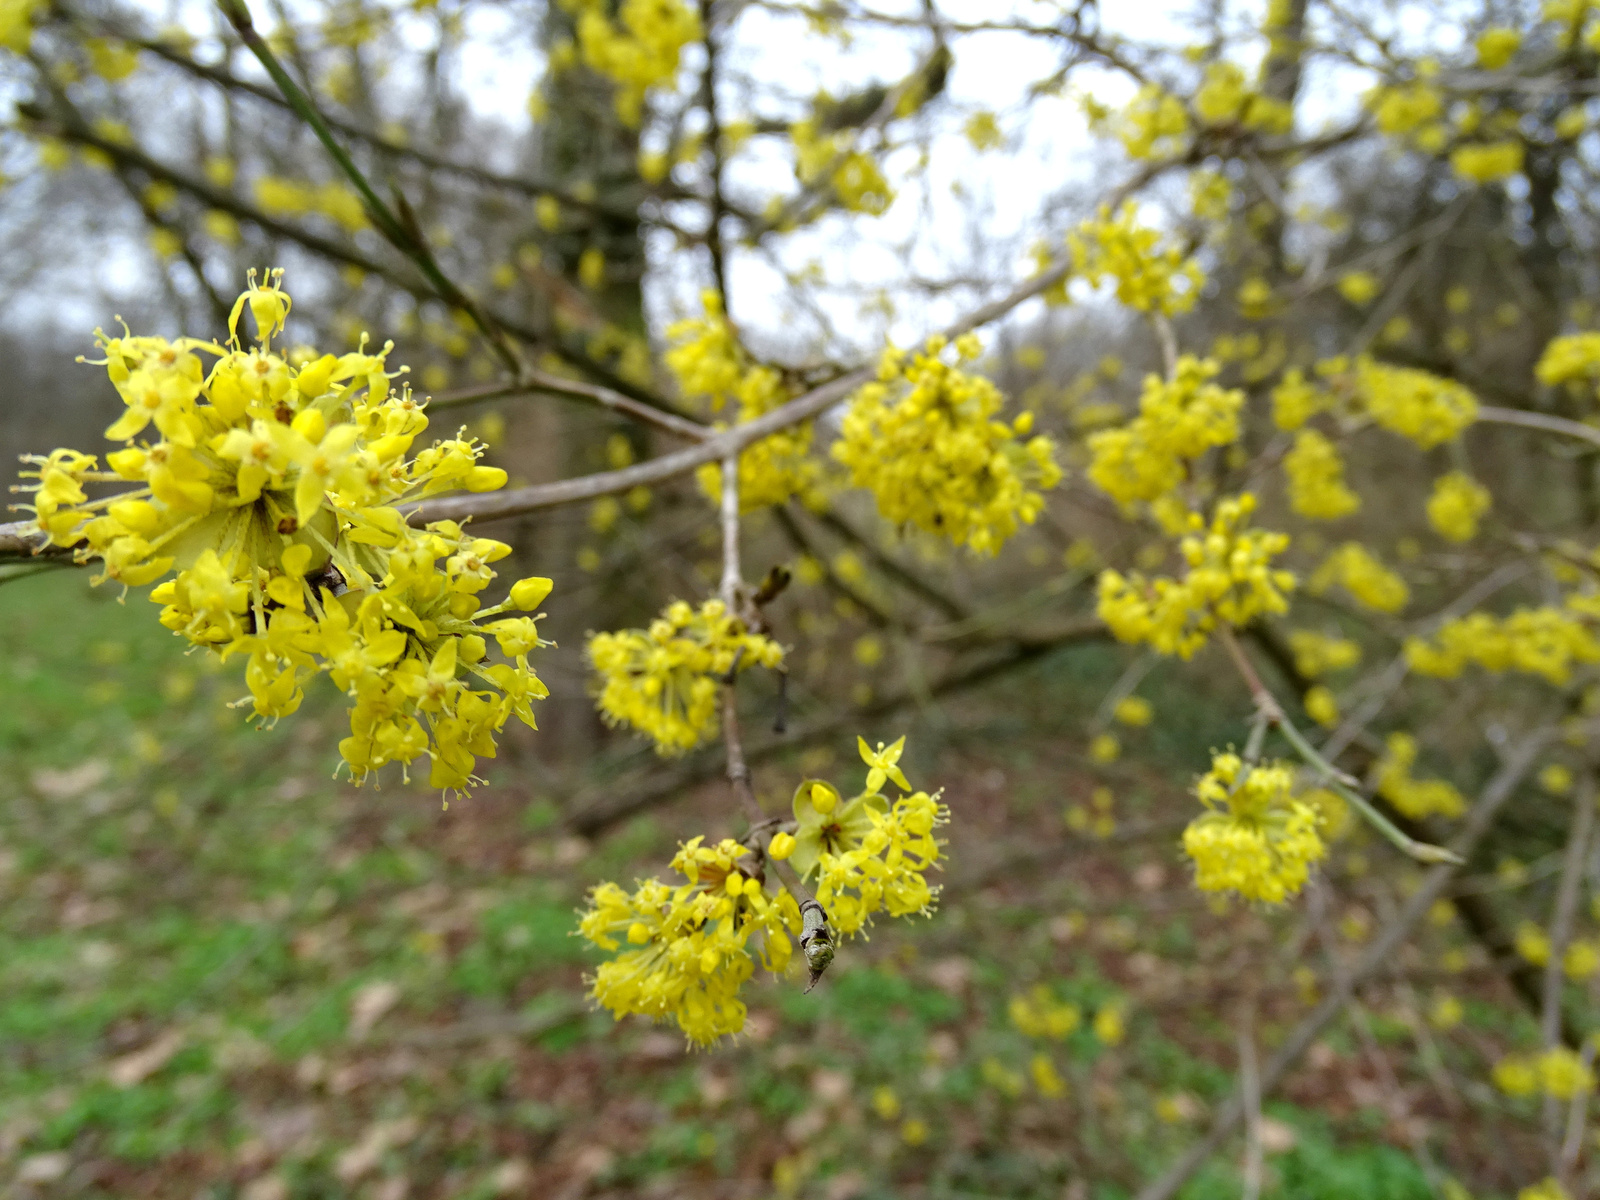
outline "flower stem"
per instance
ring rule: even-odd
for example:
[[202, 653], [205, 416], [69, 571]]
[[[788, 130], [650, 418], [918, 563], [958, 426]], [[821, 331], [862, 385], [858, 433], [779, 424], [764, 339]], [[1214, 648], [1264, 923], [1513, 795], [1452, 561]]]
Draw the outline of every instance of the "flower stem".
[[[1263, 682], [1230, 628], [1225, 625], [1219, 629], [1218, 636], [1250, 690], [1260, 718], [1276, 726], [1304, 761], [1317, 772], [1321, 780], [1350, 805], [1381, 835], [1403, 853], [1419, 862], [1461, 864], [1462, 860], [1450, 850], [1411, 838], [1398, 828], [1355, 788], [1357, 781], [1327, 760], [1293, 725], [1272, 693]], [[1256, 739], [1252, 730], [1252, 745]]]

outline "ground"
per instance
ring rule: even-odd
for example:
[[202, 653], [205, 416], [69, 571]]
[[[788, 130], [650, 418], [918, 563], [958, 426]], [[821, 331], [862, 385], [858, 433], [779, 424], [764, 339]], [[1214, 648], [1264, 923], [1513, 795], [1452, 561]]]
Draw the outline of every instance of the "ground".
[[[807, 996], [796, 978], [753, 982], [746, 1035], [712, 1051], [690, 1052], [676, 1030], [591, 1010], [582, 975], [597, 960], [574, 935], [575, 911], [592, 882], [662, 872], [677, 839], [740, 830], [724, 787], [712, 779], [589, 842], [568, 833], [560, 805], [583, 775], [530, 734], [475, 796], [449, 805], [421, 786], [354, 787], [332, 777], [342, 716], [329, 687], [273, 730], [259, 730], [226, 703], [244, 693], [238, 669], [184, 654], [143, 598], [90, 590], [83, 573], [61, 572], [0, 587], [0, 1178], [17, 1197], [558, 1197], [1125, 1197], [1193, 1139], [1232, 1085], [1244, 1019], [1265, 1052], [1314, 1004], [1327, 965], [1304, 903], [1277, 912], [1211, 903], [1195, 891], [1176, 844], [1206, 747], [1230, 739], [1243, 697], [1216, 704], [1147, 688], [1163, 720], [1123, 736], [1151, 766], [1086, 761], [1084, 724], [1121, 668], [1112, 649], [1074, 650], [954, 703], [861, 732], [885, 739], [909, 730], [914, 781], [943, 788], [953, 813], [942, 901], [934, 918], [879, 922]], [[1358, 1014], [1322, 1039], [1266, 1111], [1267, 1196], [1422, 1200], [1443, 1172], [1508, 1195], [1537, 1176], [1538, 1150], [1505, 1131], [1517, 1107], [1474, 1081], [1528, 1019], [1456, 925], [1440, 921], [1402, 963], [1410, 980], [1374, 984]], [[1410, 874], [1380, 846], [1343, 843], [1323, 891], [1330, 940], [1346, 951], [1369, 935]], [[1036, 1037], [1018, 1028], [1012, 1002], [1040, 985], [1057, 1012], [1076, 1004], [1081, 1023]], [[1190, 1200], [1239, 1195], [1237, 1142], [1183, 1193]], [[805, 769], [857, 782], [852, 741], [806, 751]], [[800, 756], [764, 764], [757, 780], [770, 805], [793, 789]], [[1466, 1001], [1461, 1025], [1430, 1029], [1426, 1013], [1444, 991]]]

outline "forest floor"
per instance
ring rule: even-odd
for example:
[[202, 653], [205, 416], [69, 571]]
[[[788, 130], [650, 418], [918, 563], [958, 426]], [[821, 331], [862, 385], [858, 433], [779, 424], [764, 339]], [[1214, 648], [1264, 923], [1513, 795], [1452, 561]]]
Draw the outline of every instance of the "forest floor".
[[[690, 1052], [675, 1028], [612, 1018], [585, 1002], [583, 975], [597, 960], [573, 934], [576, 910], [593, 882], [662, 873], [677, 840], [740, 831], [724, 788], [713, 779], [588, 841], [562, 822], [563, 773], [535, 735], [515, 742], [478, 794], [448, 807], [421, 786], [356, 789], [331, 778], [343, 717], [329, 687], [273, 730], [259, 731], [225, 703], [244, 691], [237, 672], [187, 656], [137, 596], [122, 605], [66, 572], [0, 588], [0, 1193], [19, 1197], [406, 1198], [752, 1197], [987, 1197], [1104, 1200], [1129, 1196], [1199, 1134], [1234, 1082], [1244, 1027], [1265, 1055], [1314, 1004], [1330, 975], [1326, 949], [1353, 954], [1416, 875], [1380, 845], [1345, 842], [1315, 904], [1274, 911], [1211, 903], [1193, 888], [1176, 836], [1196, 805], [1184, 788], [1240, 713], [1193, 699], [1155, 697], [1167, 733], [1125, 731], [1150, 753], [1096, 768], [1084, 758], [1084, 722], [1117, 671], [1107, 656], [1066, 656], [868, 738], [910, 732], [913, 781], [942, 788], [953, 812], [940, 907], [934, 918], [878, 922], [807, 996], [795, 978], [753, 980], [745, 1036], [712, 1051]], [[1463, 1179], [1477, 1195], [1509, 1195], [1543, 1174], [1539, 1141], [1506, 1139], [1506, 1112], [1529, 1114], [1482, 1083], [1495, 1056], [1526, 1035], [1529, 1018], [1459, 925], [1442, 914], [1264, 1105], [1265, 1197], [1422, 1200]], [[772, 806], [804, 769], [858, 784], [853, 739], [762, 766], [757, 782]], [[1236, 1139], [1182, 1193], [1189, 1200], [1239, 1196], [1242, 1146]], [[1028, 1036], [1013, 1019], [1016, 997], [1039, 997], [1082, 1018], [1057, 1036]], [[1459, 1023], [1438, 1016], [1445, 994], [1463, 1002]]]

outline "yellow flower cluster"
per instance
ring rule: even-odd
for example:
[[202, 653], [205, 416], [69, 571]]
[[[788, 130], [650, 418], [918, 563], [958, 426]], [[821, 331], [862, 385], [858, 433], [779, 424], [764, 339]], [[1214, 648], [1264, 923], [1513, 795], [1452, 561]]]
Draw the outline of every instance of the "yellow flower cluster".
[[[936, 794], [914, 790], [898, 764], [906, 743], [904, 737], [887, 746], [880, 743], [875, 751], [858, 737], [858, 750], [869, 769], [864, 790], [847, 801], [827, 782], [806, 779], [797, 789], [793, 798], [794, 834], [779, 833], [769, 851], [775, 857], [787, 857], [802, 879], [811, 884], [833, 927], [844, 935], [856, 935], [880, 910], [893, 917], [930, 913], [939, 889], [928, 884], [925, 874], [939, 863], [941, 842], [933, 835], [936, 828], [948, 822], [949, 813]], [[890, 780], [905, 794], [892, 801], [879, 791]]]
[[[670, 346], [664, 357], [684, 396], [705, 399], [716, 413], [732, 399], [738, 404], [736, 423], [745, 423], [778, 407], [791, 398], [776, 369], [750, 363], [722, 311], [720, 296], [709, 290], [702, 295], [704, 317], [674, 323], [666, 332]], [[746, 448], [739, 457], [739, 476], [741, 511], [782, 504], [796, 496], [809, 504], [821, 501], [822, 464], [809, 455], [814, 430], [810, 421], [793, 425]], [[700, 468], [696, 478], [704, 494], [715, 503], [720, 501], [722, 482], [721, 465], [713, 463]]]
[[[532, 727], [530, 700], [547, 694], [526, 658], [541, 642], [534, 617], [500, 614], [535, 610], [551, 589], [548, 579], [522, 579], [503, 603], [483, 609], [480, 595], [496, 577], [490, 564], [511, 552], [503, 543], [470, 536], [452, 521], [411, 528], [401, 506], [452, 488], [486, 492], [504, 485], [505, 471], [477, 464], [480, 448], [469, 438], [437, 442], [407, 458], [428, 420], [409, 395], [391, 393], [384, 352], [282, 358], [270, 348], [291, 307], [275, 272], [265, 288], [252, 284], [231, 312], [229, 344], [98, 334], [104, 365], [126, 408], [106, 436], [127, 445], [107, 455], [110, 472], [96, 471], [96, 458], [66, 449], [31, 457], [35, 519], [52, 542], [102, 562], [104, 578], [139, 587], [178, 572], [151, 592], [165, 626], [225, 658], [242, 657], [255, 714], [273, 719], [296, 711], [308, 679], [324, 670], [353, 700], [350, 735], [339, 748], [356, 782], [384, 764], [432, 757], [431, 785], [459, 791], [471, 785], [476, 757], [495, 755], [494, 736], [513, 713]], [[241, 349], [237, 323], [247, 308], [257, 327], [257, 349]], [[90, 501], [83, 483], [137, 484]], [[491, 663], [485, 635], [495, 638], [504, 661]], [[199, 355], [217, 358], [208, 374]]]
[[715, 734], [720, 686], [728, 674], [758, 665], [776, 669], [783, 660], [783, 646], [761, 634], [752, 632], [717, 599], [710, 599], [697, 610], [685, 601], [672, 602], [648, 628], [592, 634], [586, 652], [599, 677], [598, 708], [608, 725], [626, 725], [651, 738], [662, 756], [682, 755]]
[[1565, 1046], [1556, 1046], [1538, 1055], [1509, 1055], [1498, 1061], [1492, 1071], [1493, 1082], [1504, 1092], [1513, 1096], [1527, 1096], [1539, 1092], [1568, 1101], [1575, 1095], [1592, 1091], [1595, 1085], [1595, 1076], [1578, 1053]]
[[1380, 612], [1397, 613], [1409, 602], [1409, 589], [1403, 579], [1386, 567], [1358, 542], [1346, 542], [1332, 551], [1309, 579], [1309, 590], [1315, 595], [1320, 595], [1336, 585], [1341, 586], [1359, 603]]
[[1181, 356], [1170, 382], [1152, 373], [1144, 381], [1139, 414], [1125, 426], [1096, 433], [1087, 440], [1092, 460], [1087, 473], [1092, 481], [1126, 508], [1141, 500], [1154, 502], [1168, 495], [1188, 478], [1189, 464], [1212, 448], [1232, 444], [1239, 436], [1238, 415], [1245, 397], [1238, 389], [1223, 389], [1211, 381], [1222, 369], [1215, 360]]
[[1334, 520], [1355, 512], [1360, 506], [1360, 497], [1345, 484], [1343, 460], [1337, 447], [1326, 437], [1314, 429], [1303, 429], [1297, 434], [1293, 448], [1285, 455], [1283, 466], [1287, 478], [1290, 507], [1298, 514], [1312, 519]]
[[1082, 1020], [1082, 1012], [1078, 1005], [1058, 1000], [1045, 984], [1036, 984], [1026, 993], [1013, 995], [1009, 1001], [1008, 1014], [1013, 1026], [1025, 1036], [1055, 1040], [1064, 1040], [1080, 1027]]
[[1503, 618], [1479, 611], [1444, 623], [1431, 640], [1408, 638], [1404, 651], [1411, 669], [1432, 677], [1454, 679], [1470, 664], [1492, 672], [1516, 671], [1540, 676], [1557, 686], [1567, 683], [1574, 665], [1600, 661], [1600, 643], [1588, 623], [1568, 609], [1545, 606], [1519, 609]]
[[1068, 238], [1075, 274], [1097, 287], [1106, 276], [1115, 280], [1118, 301], [1141, 312], [1157, 312], [1169, 316], [1190, 311], [1197, 299], [1205, 278], [1194, 258], [1186, 258], [1177, 246], [1161, 246], [1162, 236], [1157, 230], [1139, 225], [1135, 206], [1130, 201], [1113, 217], [1108, 207], [1102, 206], [1096, 218], [1084, 222]]
[[1289, 642], [1297, 670], [1300, 674], [1312, 678], [1346, 669], [1360, 663], [1361, 649], [1358, 643], [1349, 639], [1322, 634], [1311, 630], [1296, 629], [1289, 633]]
[[1261, 94], [1249, 86], [1243, 69], [1232, 61], [1220, 60], [1208, 65], [1201, 85], [1194, 97], [1194, 109], [1203, 120], [1212, 125], [1240, 125], [1247, 129], [1278, 135], [1288, 132], [1292, 125], [1293, 111], [1287, 104]]
[[1600, 383], [1600, 333], [1591, 332], [1555, 338], [1547, 346], [1535, 368], [1536, 377], [1547, 387], [1565, 383]]
[[1490, 183], [1511, 177], [1522, 170], [1524, 159], [1524, 145], [1519, 141], [1505, 140], [1491, 143], [1469, 143], [1458, 146], [1450, 155], [1451, 166], [1458, 176], [1477, 183]]
[[854, 146], [851, 131], [823, 132], [812, 117], [791, 125], [790, 135], [796, 154], [795, 173], [800, 182], [808, 187], [817, 185], [826, 179], [842, 206], [850, 211], [879, 217], [893, 202], [895, 194], [874, 159]]
[[[1181, 101], [1155, 84], [1144, 85], [1126, 108], [1117, 115], [1115, 131], [1129, 156], [1135, 159], [1164, 159], [1176, 157], [1186, 148], [1190, 125], [1187, 113]], [[1108, 126], [1112, 114], [1091, 101], [1086, 101], [1092, 128], [1098, 131]]]
[[1310, 865], [1324, 857], [1327, 851], [1318, 829], [1320, 818], [1316, 808], [1291, 794], [1294, 772], [1285, 764], [1246, 765], [1235, 753], [1214, 754], [1210, 771], [1197, 782], [1195, 793], [1208, 810], [1189, 824], [1183, 835], [1183, 849], [1196, 864], [1196, 886], [1205, 891], [1233, 891], [1245, 899], [1277, 904], [1298, 893], [1308, 879]]
[[603, 0], [559, 0], [563, 7], [578, 14], [577, 33], [584, 64], [617, 84], [614, 106], [621, 121], [633, 128], [640, 123], [644, 101], [651, 88], [670, 87], [676, 79], [683, 47], [700, 39], [702, 31], [696, 10], [681, 0], [623, 0], [616, 8], [614, 19], [607, 14], [611, 6]]
[[1333, 399], [1328, 393], [1306, 379], [1298, 367], [1285, 372], [1281, 381], [1272, 393], [1274, 423], [1281, 429], [1290, 432], [1298, 430], [1313, 416], [1331, 407]]
[[1387, 752], [1378, 765], [1377, 792], [1406, 817], [1420, 819], [1436, 814], [1448, 818], [1459, 817], [1465, 810], [1465, 801], [1457, 789], [1446, 781], [1437, 779], [1421, 780], [1412, 777], [1411, 769], [1417, 759], [1418, 749], [1415, 738], [1408, 734], [1397, 732], [1387, 738]]
[[1355, 381], [1357, 392], [1374, 421], [1382, 427], [1411, 440], [1424, 450], [1455, 438], [1477, 418], [1477, 402], [1471, 391], [1460, 384], [1417, 369], [1391, 366], [1363, 358], [1355, 366]]
[[26, 54], [31, 43], [34, 13], [43, 6], [44, 0], [3, 0], [0, 4], [0, 47], [19, 55]]
[[929, 339], [925, 353], [906, 356], [892, 348], [883, 355], [878, 381], [862, 387], [852, 399], [832, 455], [850, 470], [852, 484], [872, 490], [881, 516], [897, 525], [910, 524], [981, 554], [995, 554], [1022, 524], [1032, 524], [1045, 504], [1041, 493], [1061, 480], [1053, 440], [1043, 434], [1029, 437], [1033, 416], [1026, 411], [1009, 424], [995, 419], [1004, 401], [994, 383], [961, 367], [980, 353], [978, 340], [971, 335], [957, 340], [958, 365], [949, 365], [939, 357], [946, 346], [942, 338]]
[[1438, 478], [1426, 507], [1429, 522], [1443, 537], [1456, 542], [1466, 542], [1476, 536], [1479, 520], [1491, 507], [1491, 496], [1487, 489], [1463, 472], [1454, 471]]
[[673, 886], [653, 878], [639, 882], [632, 894], [610, 881], [594, 887], [579, 925], [579, 934], [604, 951], [623, 951], [601, 965], [589, 981], [593, 998], [618, 1018], [630, 1014], [675, 1020], [691, 1042], [703, 1046], [743, 1029], [747, 1012], [738, 992], [754, 972], [756, 948], [764, 968], [776, 974], [786, 970], [792, 955], [792, 938], [800, 935], [801, 917], [797, 904], [785, 889], [768, 896], [758, 858], [730, 838], [707, 847], [698, 836], [682, 845], [670, 866], [687, 881]]
[[1444, 103], [1439, 89], [1424, 79], [1402, 84], [1384, 85], [1374, 89], [1366, 99], [1375, 116], [1379, 130], [1392, 137], [1408, 137], [1427, 152], [1434, 153], [1442, 149], [1448, 137], [1448, 130], [1440, 121]]
[[349, 233], [355, 233], [367, 227], [368, 221], [365, 208], [358, 194], [345, 184], [333, 182], [317, 185], [266, 175], [256, 181], [253, 188], [255, 200], [263, 211], [272, 216], [303, 216], [318, 214], [327, 217]]
[[1287, 612], [1287, 594], [1296, 586], [1293, 573], [1271, 567], [1272, 558], [1286, 549], [1290, 540], [1285, 534], [1244, 528], [1256, 503], [1249, 493], [1219, 503], [1208, 531], [1197, 513], [1190, 516], [1192, 533], [1180, 542], [1180, 550], [1190, 568], [1181, 580], [1159, 577], [1149, 581], [1136, 572], [1125, 578], [1114, 570], [1104, 570], [1099, 579], [1098, 613], [1119, 640], [1132, 643], [1147, 642], [1161, 654], [1190, 658], [1219, 623], [1244, 626], [1261, 614]]
[[1484, 70], [1496, 71], [1508, 64], [1522, 44], [1522, 32], [1508, 27], [1491, 27], [1480, 34], [1475, 43], [1478, 63]]

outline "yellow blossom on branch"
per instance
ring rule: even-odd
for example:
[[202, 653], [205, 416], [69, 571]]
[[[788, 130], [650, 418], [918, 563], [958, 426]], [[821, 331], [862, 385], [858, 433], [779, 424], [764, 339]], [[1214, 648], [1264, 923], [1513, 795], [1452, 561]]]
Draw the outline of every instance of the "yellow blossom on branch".
[[[706, 399], [715, 413], [731, 401], [737, 402], [736, 423], [745, 423], [769, 412], [793, 398], [776, 369], [750, 362], [722, 311], [721, 300], [714, 291], [702, 294], [703, 318], [677, 322], [666, 330], [670, 346], [664, 357], [685, 396]], [[807, 420], [758, 441], [741, 452], [739, 462], [739, 492], [742, 512], [780, 504], [795, 496], [808, 503], [821, 502], [822, 464], [810, 455], [813, 433], [812, 423]], [[721, 501], [721, 465], [714, 463], [701, 467], [696, 477], [701, 490], [713, 503]]]
[[602, 950], [622, 952], [601, 965], [590, 980], [592, 997], [619, 1018], [632, 1013], [659, 1019], [674, 1019], [690, 1041], [702, 1046], [743, 1029], [747, 1010], [738, 993], [754, 971], [758, 948], [762, 965], [775, 974], [786, 970], [802, 925], [798, 905], [786, 889], [769, 896], [756, 859], [740, 843], [728, 838], [708, 847], [698, 836], [683, 844], [670, 865], [686, 882], [674, 885], [647, 878], [631, 894], [611, 881], [595, 886], [578, 926], [581, 935]]
[[1417, 369], [1391, 366], [1363, 358], [1355, 366], [1355, 385], [1357, 394], [1372, 418], [1379, 426], [1412, 440], [1424, 450], [1454, 439], [1477, 419], [1477, 402], [1472, 392], [1460, 384]]
[[1212, 448], [1233, 444], [1239, 437], [1238, 415], [1245, 397], [1238, 389], [1223, 389], [1211, 381], [1222, 369], [1214, 359], [1198, 359], [1187, 355], [1180, 358], [1170, 382], [1154, 374], [1145, 378], [1139, 414], [1125, 426], [1092, 434], [1087, 444], [1093, 459], [1087, 472], [1092, 481], [1126, 508], [1140, 501], [1156, 501], [1168, 495], [1186, 479], [1190, 464]]
[[[252, 711], [269, 721], [296, 711], [308, 680], [324, 671], [353, 701], [341, 755], [357, 783], [387, 763], [431, 758], [431, 785], [451, 791], [471, 787], [476, 759], [495, 755], [495, 737], [511, 715], [534, 725], [530, 701], [547, 695], [526, 657], [541, 644], [535, 616], [502, 615], [535, 610], [550, 590], [550, 580], [523, 579], [504, 602], [484, 608], [480, 596], [497, 577], [490, 564], [511, 553], [504, 543], [472, 536], [452, 521], [412, 528], [402, 506], [447, 490], [489, 491], [504, 485], [505, 471], [479, 464], [480, 445], [460, 436], [411, 453], [429, 420], [408, 392], [393, 393], [383, 351], [296, 355], [295, 367], [271, 348], [291, 308], [275, 271], [265, 286], [251, 285], [232, 310], [228, 344], [99, 333], [103, 364], [125, 407], [106, 437], [126, 444], [106, 456], [110, 471], [99, 471], [96, 458], [66, 449], [29, 457], [34, 521], [55, 545], [76, 547], [78, 561], [99, 560], [104, 579], [139, 588], [177, 572], [151, 592], [163, 625], [223, 658], [243, 658]], [[238, 325], [247, 311], [257, 328], [256, 347], [244, 350]], [[122, 484], [122, 489], [90, 500], [83, 485]], [[216, 359], [208, 373], [200, 356]]]
[[578, 14], [577, 35], [584, 64], [618, 85], [614, 101], [617, 114], [627, 126], [637, 127], [642, 118], [644, 100], [651, 89], [668, 88], [676, 81], [682, 49], [702, 36], [700, 21], [695, 9], [681, 0], [622, 0], [611, 16], [611, 7], [600, 0], [560, 0], [562, 7]]
[[1378, 764], [1377, 792], [1405, 816], [1414, 820], [1434, 815], [1452, 818], [1460, 816], [1466, 809], [1464, 798], [1452, 784], [1438, 779], [1420, 780], [1412, 777], [1411, 770], [1418, 756], [1417, 740], [1409, 734], [1397, 732], [1387, 738], [1387, 752]]
[[1120, 641], [1150, 644], [1158, 653], [1188, 658], [1201, 647], [1220, 622], [1238, 628], [1260, 615], [1288, 611], [1287, 594], [1296, 586], [1293, 573], [1271, 567], [1271, 560], [1286, 549], [1290, 540], [1284, 534], [1245, 528], [1256, 501], [1249, 493], [1219, 503], [1209, 530], [1197, 513], [1191, 515], [1191, 532], [1179, 546], [1189, 568], [1182, 580], [1160, 577], [1149, 581], [1136, 572], [1126, 577], [1110, 568], [1100, 575], [1098, 613]]
[[880, 514], [895, 525], [911, 525], [982, 554], [993, 555], [1022, 525], [1034, 523], [1044, 506], [1042, 491], [1055, 486], [1063, 476], [1050, 437], [1030, 434], [1033, 417], [1026, 411], [1009, 423], [997, 420], [1004, 399], [992, 381], [962, 369], [980, 351], [977, 339], [970, 336], [957, 341], [958, 364], [943, 361], [944, 339], [930, 339], [925, 352], [906, 356], [891, 349], [883, 357], [878, 381], [864, 386], [854, 395], [831, 453], [850, 470], [851, 483], [874, 492]]
[[1142, 312], [1156, 312], [1169, 316], [1190, 311], [1205, 280], [1198, 264], [1173, 245], [1162, 246], [1163, 237], [1156, 229], [1138, 225], [1136, 208], [1129, 202], [1114, 215], [1103, 205], [1096, 218], [1084, 222], [1068, 238], [1075, 274], [1096, 286], [1107, 276], [1116, 281], [1116, 296], [1121, 303]]
[[[929, 913], [939, 891], [925, 877], [939, 863], [941, 842], [933, 835], [936, 828], [948, 822], [949, 813], [937, 794], [914, 790], [897, 764], [905, 738], [872, 751], [862, 739], [857, 743], [869, 771], [864, 791], [847, 800], [831, 785], [821, 780], [804, 780], [795, 793], [792, 805], [796, 828], [788, 859], [803, 880], [812, 885], [833, 927], [845, 936], [857, 933], [880, 911], [893, 917]], [[905, 794], [892, 801], [877, 790], [891, 780]]]
[[1405, 643], [1406, 659], [1413, 670], [1438, 678], [1454, 679], [1470, 664], [1497, 673], [1510, 670], [1537, 675], [1558, 686], [1567, 683], [1574, 665], [1600, 661], [1600, 641], [1592, 629], [1593, 615], [1576, 613], [1569, 604], [1567, 608], [1546, 607], [1518, 609], [1503, 619], [1480, 611], [1445, 622], [1430, 639], [1412, 638]]
[[683, 600], [670, 604], [648, 628], [592, 634], [587, 654], [599, 677], [598, 708], [608, 724], [629, 726], [654, 740], [657, 752], [665, 756], [685, 754], [715, 733], [721, 684], [729, 673], [757, 666], [776, 668], [782, 663], [783, 649], [777, 642], [747, 629], [742, 621], [728, 613], [721, 599], [706, 600], [697, 610]]
[[1491, 507], [1491, 497], [1487, 489], [1463, 472], [1454, 471], [1438, 478], [1427, 505], [1428, 522], [1443, 536], [1452, 541], [1465, 543], [1476, 535], [1480, 518]]
[[1294, 445], [1284, 458], [1283, 466], [1289, 485], [1289, 503], [1294, 512], [1312, 519], [1333, 520], [1354, 513], [1360, 506], [1360, 498], [1345, 483], [1343, 461], [1336, 446], [1315, 429], [1303, 429], [1297, 435]]
[[1298, 893], [1309, 877], [1309, 867], [1327, 853], [1318, 829], [1320, 819], [1315, 807], [1292, 795], [1293, 771], [1282, 763], [1247, 765], [1234, 753], [1215, 754], [1210, 771], [1200, 779], [1194, 792], [1208, 810], [1189, 824], [1183, 835], [1183, 848], [1196, 865], [1196, 886], [1205, 891], [1233, 891], [1245, 899], [1277, 904]]
[[1346, 669], [1359, 663], [1361, 656], [1361, 646], [1353, 640], [1325, 635], [1309, 630], [1296, 629], [1289, 633], [1290, 648], [1294, 655], [1296, 669], [1305, 676], [1315, 678], [1321, 675]]
[[1308, 586], [1313, 595], [1321, 595], [1334, 586], [1341, 586], [1359, 603], [1380, 612], [1395, 613], [1404, 608], [1410, 597], [1409, 589], [1402, 578], [1387, 568], [1360, 543], [1347, 542], [1332, 551], [1310, 578]]

